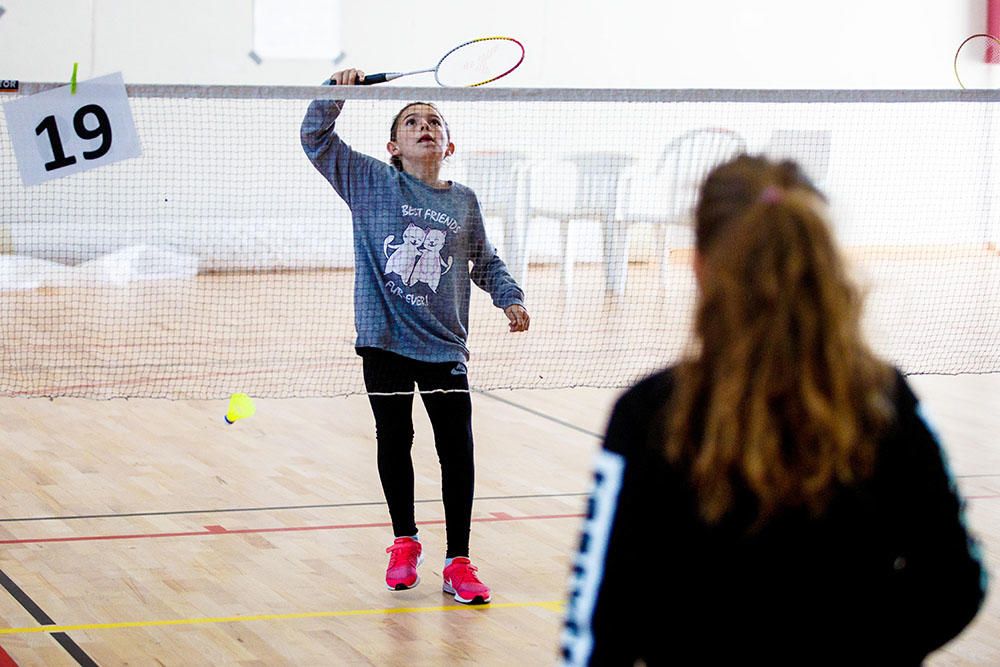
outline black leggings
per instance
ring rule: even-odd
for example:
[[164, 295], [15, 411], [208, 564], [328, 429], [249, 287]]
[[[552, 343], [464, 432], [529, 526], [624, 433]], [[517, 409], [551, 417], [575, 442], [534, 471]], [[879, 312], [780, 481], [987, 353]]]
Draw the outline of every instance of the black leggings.
[[[376, 348], [358, 348], [363, 360], [364, 378], [376, 424], [377, 458], [379, 474], [396, 537], [417, 535], [414, 512], [414, 474], [411, 453], [413, 440], [412, 393], [384, 396], [371, 393], [412, 392], [416, 383], [432, 425], [436, 448], [442, 472], [442, 493], [446, 522], [447, 558], [469, 555], [469, 538], [474, 489], [474, 467], [470, 396], [465, 364], [453, 362], [440, 363], [422, 362]], [[446, 392], [432, 392], [436, 389], [461, 390]]]

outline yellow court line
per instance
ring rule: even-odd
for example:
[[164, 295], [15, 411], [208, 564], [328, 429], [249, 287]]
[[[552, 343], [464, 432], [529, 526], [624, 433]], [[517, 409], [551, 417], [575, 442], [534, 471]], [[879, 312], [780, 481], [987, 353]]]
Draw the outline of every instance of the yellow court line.
[[212, 617], [107, 623], [99, 623], [68, 625], [51, 625], [14, 628], [0, 628], [0, 635], [64, 632], [83, 630], [101, 630], [161, 626], [207, 624], [273, 620], [286, 620], [310, 618], [339, 617], [436, 612], [471, 609], [480, 610], [503, 608], [517, 608], [538, 607], [561, 613], [564, 607], [563, 601], [541, 601], [537, 602], [505, 603], [494, 603], [473, 606], [463, 605], [452, 605], [425, 607], [409, 607], [382, 609], [371, 609], [307, 612], [280, 614], [266, 614], [242, 616]]

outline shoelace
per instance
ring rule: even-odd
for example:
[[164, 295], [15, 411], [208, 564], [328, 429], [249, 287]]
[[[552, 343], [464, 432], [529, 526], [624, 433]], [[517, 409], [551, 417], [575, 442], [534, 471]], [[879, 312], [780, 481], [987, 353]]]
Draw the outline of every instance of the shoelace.
[[[394, 568], [399, 567], [401, 558], [400, 551], [407, 550], [409, 545], [403, 544], [394, 544], [386, 548], [386, 553], [390, 553], [390, 560], [389, 567]], [[407, 559], [407, 564], [414, 567], [418, 558], [416, 554], [416, 549], [412, 549], [410, 555], [413, 557]]]
[[462, 575], [459, 579], [483, 585], [476, 575], [478, 569], [475, 565], [467, 564], [463, 568], [459, 568]]

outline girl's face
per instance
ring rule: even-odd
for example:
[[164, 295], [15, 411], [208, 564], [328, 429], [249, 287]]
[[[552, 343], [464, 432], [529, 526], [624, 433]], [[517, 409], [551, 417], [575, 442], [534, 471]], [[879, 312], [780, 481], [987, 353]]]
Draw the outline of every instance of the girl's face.
[[440, 162], [455, 151], [455, 147], [451, 142], [444, 120], [433, 107], [418, 104], [405, 109], [397, 122], [395, 140], [388, 142], [387, 149], [392, 156], [401, 158], [405, 162]]

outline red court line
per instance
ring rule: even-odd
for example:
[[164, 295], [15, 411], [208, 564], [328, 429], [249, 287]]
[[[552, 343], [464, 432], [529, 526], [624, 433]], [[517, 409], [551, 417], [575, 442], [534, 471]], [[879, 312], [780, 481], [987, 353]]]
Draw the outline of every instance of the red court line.
[[[71, 537], [35, 538], [0, 540], [0, 545], [7, 545], [117, 540], [205, 536], [319, 531], [383, 527], [391, 526], [390, 522], [342, 524], [265, 528], [254, 528], [230, 530], [220, 525], [206, 525], [202, 531], [191, 531], [156, 533], [77, 536]], [[490, 516], [473, 518], [473, 522], [519, 521], [579, 518], [586, 516], [579, 513], [567, 514], [513, 516], [503, 512], [492, 512]], [[419, 521], [420, 525], [445, 524], [444, 520]]]
[[2, 647], [0, 647], [0, 667], [18, 667], [17, 663], [16, 663]]

